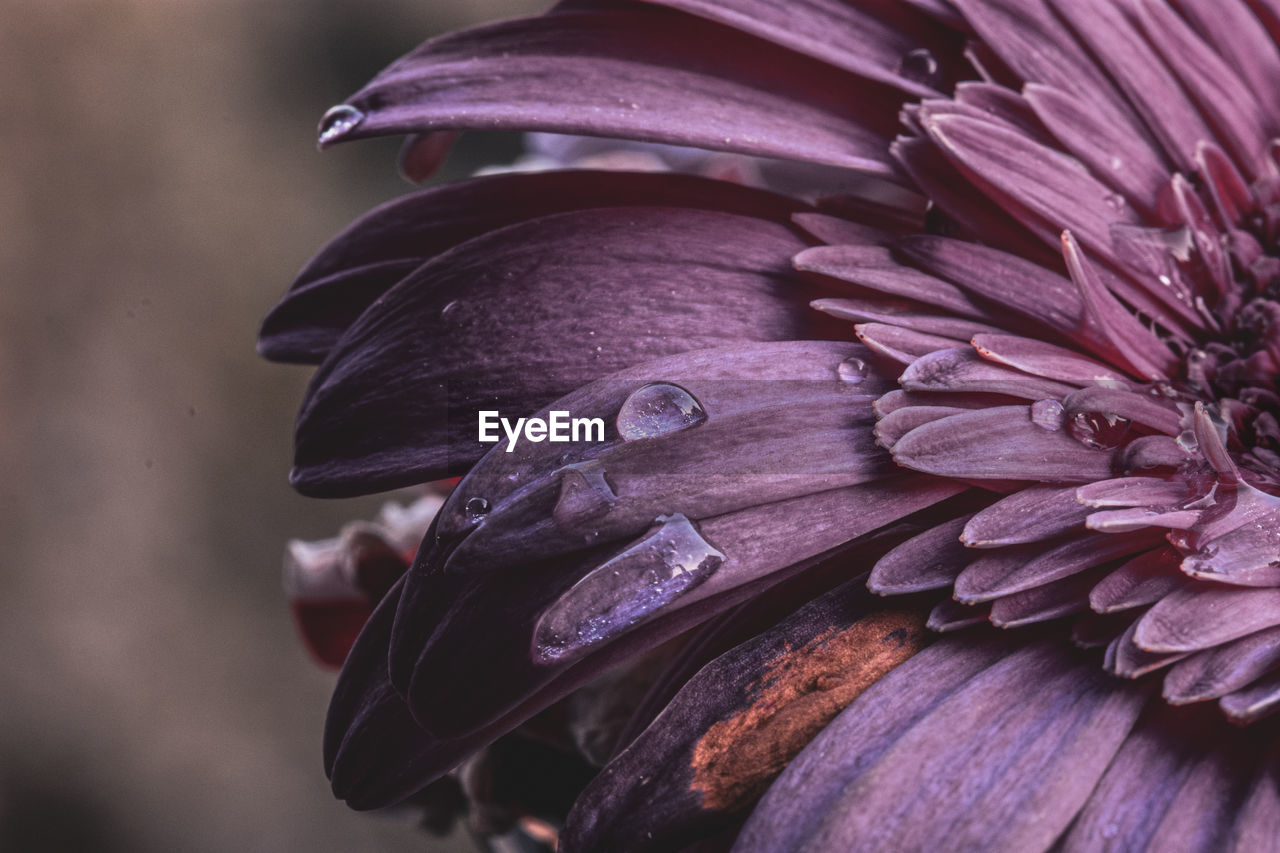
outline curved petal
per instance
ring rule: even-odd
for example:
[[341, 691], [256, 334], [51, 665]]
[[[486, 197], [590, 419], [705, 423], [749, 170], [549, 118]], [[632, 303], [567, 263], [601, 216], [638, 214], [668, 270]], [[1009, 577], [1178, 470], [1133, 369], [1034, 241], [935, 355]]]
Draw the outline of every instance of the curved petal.
[[304, 267], [282, 299], [264, 320], [259, 339], [259, 352], [273, 361], [319, 363], [347, 329], [380, 296], [425, 261], [477, 236], [511, 225], [549, 215], [583, 209], [653, 205], [713, 210], [784, 223], [795, 213], [810, 209], [802, 202], [757, 189], [691, 175], [577, 170], [536, 173], [512, 173], [476, 178], [412, 193], [380, 206], [354, 221], [334, 238]]
[[568, 819], [562, 840], [564, 850], [666, 850], [716, 830], [754, 802], [767, 785], [825, 724], [875, 681], [927, 644], [921, 611], [878, 609], [858, 578], [818, 598], [771, 629], [710, 662], [686, 684], [647, 730], [608, 764], [585, 790]]
[[823, 323], [840, 326], [806, 307], [813, 290], [791, 271], [788, 258], [805, 244], [786, 226], [734, 214], [687, 209], [618, 208], [558, 214], [488, 233], [433, 259], [386, 294], [345, 333], [313, 378], [297, 424], [293, 483], [306, 494], [340, 496], [410, 485], [465, 470], [486, 448], [477, 441], [477, 411], [483, 408], [520, 418], [585, 382], [646, 359], [725, 343], [823, 337]]
[[889, 88], [721, 25], [653, 6], [593, 11], [571, 11], [495, 24], [431, 40], [389, 67], [343, 106], [330, 111], [321, 126], [321, 145], [349, 139], [441, 129], [519, 129], [638, 139], [854, 168], [888, 176], [895, 173], [886, 153], [901, 95]]

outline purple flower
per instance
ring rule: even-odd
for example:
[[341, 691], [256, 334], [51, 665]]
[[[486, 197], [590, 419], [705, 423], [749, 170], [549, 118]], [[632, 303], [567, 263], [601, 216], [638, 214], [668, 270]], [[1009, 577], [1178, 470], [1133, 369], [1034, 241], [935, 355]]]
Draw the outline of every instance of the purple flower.
[[[359, 809], [401, 802], [477, 752], [502, 774], [558, 780], [573, 796], [536, 799], [537, 784], [511, 787], [509, 813], [560, 822], [562, 850], [1096, 850], [1266, 850], [1280, 841], [1280, 620], [1280, 4], [1273, 0], [688, 0], [618, 4], [581, 0], [545, 14], [435, 39], [400, 60], [321, 122], [321, 143], [407, 133], [406, 173], [428, 174], [458, 129], [527, 129], [680, 145], [826, 167], [836, 192], [787, 195], [687, 175], [573, 171], [497, 175], [411, 194], [370, 213], [335, 238], [305, 269], [263, 326], [261, 349], [269, 358], [320, 364], [298, 417], [294, 484], [306, 494], [341, 497], [464, 473], [410, 568], [374, 612], [347, 660], [330, 709], [324, 756], [336, 793]], [[559, 409], [612, 424], [604, 444], [527, 444], [485, 453], [473, 435], [479, 409], [525, 416]], [[578, 793], [579, 761], [603, 766]]]

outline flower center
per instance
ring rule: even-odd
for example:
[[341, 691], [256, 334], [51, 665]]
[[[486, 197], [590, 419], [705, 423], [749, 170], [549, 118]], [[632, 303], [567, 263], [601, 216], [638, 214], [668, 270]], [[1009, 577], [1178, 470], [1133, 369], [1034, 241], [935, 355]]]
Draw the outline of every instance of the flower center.
[[1209, 331], [1204, 342], [1185, 351], [1182, 389], [1187, 397], [1209, 405], [1212, 415], [1225, 429], [1224, 443], [1245, 481], [1261, 490], [1280, 496], [1280, 204], [1280, 178], [1268, 177], [1256, 181], [1243, 195], [1240, 186], [1224, 187], [1222, 181], [1205, 180], [1200, 190], [1218, 210], [1214, 218], [1223, 221], [1232, 206], [1216, 201], [1233, 192], [1238, 204], [1249, 206], [1215, 228], [1206, 216], [1200, 228], [1185, 227], [1165, 234], [1179, 277], [1194, 284], [1196, 292], [1217, 294], [1213, 306], [1198, 305]]

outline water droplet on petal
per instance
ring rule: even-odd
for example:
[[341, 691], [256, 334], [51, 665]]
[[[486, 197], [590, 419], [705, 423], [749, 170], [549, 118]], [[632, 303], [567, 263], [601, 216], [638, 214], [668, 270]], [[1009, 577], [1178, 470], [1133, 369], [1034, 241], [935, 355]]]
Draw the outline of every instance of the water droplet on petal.
[[1036, 402], [1031, 407], [1031, 419], [1037, 426], [1050, 431], [1058, 431], [1063, 427], [1065, 419], [1065, 409], [1059, 401], [1051, 399], [1045, 399]]
[[1190, 261], [1193, 244], [1192, 234], [1189, 228], [1184, 226], [1179, 228], [1160, 232], [1160, 238], [1169, 252], [1179, 261], [1185, 263]]
[[1095, 411], [1081, 411], [1071, 416], [1067, 423], [1068, 432], [1078, 441], [1088, 447], [1096, 449], [1113, 449], [1122, 443], [1130, 431], [1131, 421], [1114, 414]]
[[1124, 211], [1127, 206], [1127, 201], [1124, 196], [1118, 193], [1109, 193], [1104, 196], [1104, 200], [1108, 206], [1118, 213]]
[[725, 555], [705, 540], [690, 520], [682, 514], [657, 517], [657, 526], [646, 537], [590, 572], [556, 600], [543, 614], [534, 632], [535, 654], [546, 660], [556, 660], [587, 651], [591, 647], [612, 639], [654, 616], [667, 605], [706, 580], [724, 563]]
[[322, 147], [337, 141], [363, 122], [366, 114], [351, 105], [341, 104], [330, 108], [323, 116], [318, 128], [318, 142]]
[[837, 369], [839, 377], [843, 382], [850, 384], [860, 384], [867, 376], [869, 372], [868, 364], [855, 356], [841, 362]]
[[938, 88], [941, 81], [941, 72], [940, 65], [937, 59], [928, 49], [921, 48], [910, 51], [903, 55], [898, 63], [897, 72], [902, 78], [933, 88]]
[[622, 404], [616, 419], [617, 432], [625, 440], [633, 440], [663, 436], [697, 426], [707, 420], [707, 413], [700, 403], [686, 390], [676, 385], [667, 383], [655, 383], [636, 390]]
[[489, 501], [482, 497], [473, 497], [468, 499], [464, 507], [465, 514], [468, 520], [473, 522], [477, 522], [483, 519], [491, 510], [491, 505]]
[[595, 460], [564, 465], [560, 472], [560, 491], [551, 516], [556, 527], [566, 531], [583, 533], [588, 542], [597, 537], [599, 521], [617, 504], [617, 495], [606, 477], [603, 464]]

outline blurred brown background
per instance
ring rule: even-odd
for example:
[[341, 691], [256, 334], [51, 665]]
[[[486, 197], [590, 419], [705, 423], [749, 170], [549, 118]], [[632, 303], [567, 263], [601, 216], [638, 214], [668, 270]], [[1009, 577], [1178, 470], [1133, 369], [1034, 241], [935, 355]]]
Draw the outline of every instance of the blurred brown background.
[[[292, 418], [309, 371], [259, 362], [253, 350], [257, 322], [312, 251], [356, 214], [409, 188], [394, 175], [395, 142], [362, 144], [317, 155], [313, 146], [316, 119], [378, 69], [428, 35], [470, 23], [539, 10], [543, 0], [0, 0], [0, 460], [0, 851], [382, 851], [435, 849], [407, 820], [358, 815], [331, 799], [320, 766], [319, 735], [332, 677], [312, 666], [294, 635], [278, 582], [285, 539], [328, 537], [347, 518], [372, 512], [382, 501], [323, 503], [295, 497], [286, 484]], [[512, 139], [466, 140], [447, 168], [456, 177], [486, 160], [510, 158]]]

